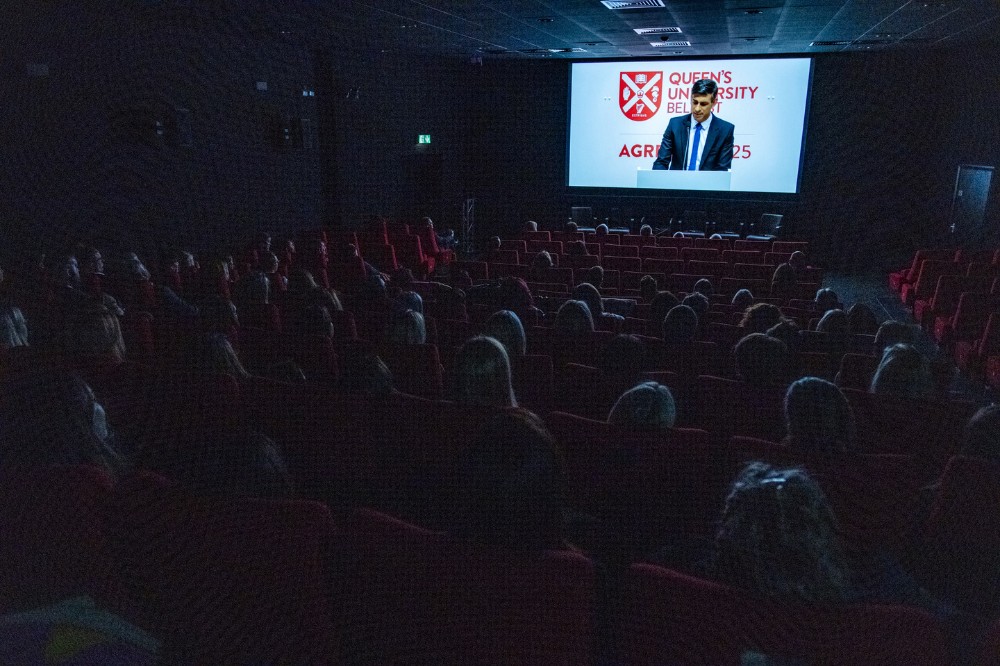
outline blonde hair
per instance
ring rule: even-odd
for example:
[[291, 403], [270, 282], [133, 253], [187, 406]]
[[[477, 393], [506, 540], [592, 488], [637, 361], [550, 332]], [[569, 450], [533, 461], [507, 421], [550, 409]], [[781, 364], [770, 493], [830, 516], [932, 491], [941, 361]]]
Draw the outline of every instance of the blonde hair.
[[458, 403], [504, 407], [516, 407], [517, 403], [512, 387], [509, 357], [503, 345], [494, 338], [486, 336], [475, 336], [464, 343], [458, 353], [456, 361], [457, 395]]
[[554, 323], [554, 329], [558, 332], [564, 334], [576, 334], [595, 331], [593, 317], [586, 302], [579, 300], [567, 300], [557, 311]]
[[637, 385], [623, 393], [612, 408], [607, 419], [609, 423], [637, 429], [664, 430], [672, 428], [676, 421], [676, 407], [674, 399], [668, 387], [652, 381]]
[[494, 313], [487, 322], [485, 328], [485, 333], [499, 341], [505, 348], [509, 356], [523, 356], [526, 352], [526, 335], [522, 324], [518, 316], [512, 310], [502, 310]]

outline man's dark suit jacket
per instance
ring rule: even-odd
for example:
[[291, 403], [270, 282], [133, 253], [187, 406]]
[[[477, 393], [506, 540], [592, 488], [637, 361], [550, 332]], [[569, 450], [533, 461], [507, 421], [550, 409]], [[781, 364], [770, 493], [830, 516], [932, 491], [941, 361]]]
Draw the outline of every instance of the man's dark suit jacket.
[[[705, 145], [699, 170], [712, 171], [728, 171], [731, 167], [734, 143], [734, 125], [713, 115], [707, 136], [702, 136]], [[665, 131], [657, 157], [652, 170], [682, 170], [686, 168], [685, 160], [688, 138], [691, 127], [692, 117], [688, 115], [671, 118]], [[690, 161], [690, 154], [686, 157]]]

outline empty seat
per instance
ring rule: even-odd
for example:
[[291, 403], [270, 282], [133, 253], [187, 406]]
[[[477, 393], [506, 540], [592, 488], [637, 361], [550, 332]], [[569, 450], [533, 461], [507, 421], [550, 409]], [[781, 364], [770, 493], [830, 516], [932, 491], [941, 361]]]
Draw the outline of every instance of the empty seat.
[[722, 260], [731, 264], [761, 264], [765, 263], [765, 253], [760, 251], [738, 250], [725, 250], [722, 255]]
[[679, 250], [675, 247], [664, 247], [652, 245], [640, 247], [639, 254], [640, 258], [665, 259], [679, 259]]
[[639, 257], [639, 247], [626, 245], [607, 245], [602, 247], [602, 259], [609, 257]]
[[693, 260], [700, 261], [705, 261], [716, 262], [721, 260], [721, 254], [720, 250], [716, 248], [700, 247], [685, 247], [681, 249], [681, 258], [686, 262]]
[[[602, 266], [609, 270], [639, 272], [642, 267], [642, 260], [637, 257], [607, 255], [602, 258]], [[630, 249], [636, 250], [637, 248], [634, 247]]]
[[762, 241], [746, 240], [734, 240], [734, 250], [741, 251], [752, 251], [767, 252], [771, 251], [772, 242], [763, 240]]
[[776, 241], [772, 245], [771, 251], [776, 252], [784, 252], [791, 253], [797, 251], [808, 253], [809, 243], [806, 241]]
[[670, 275], [674, 273], [683, 273], [685, 269], [685, 262], [679, 259], [658, 259], [648, 258], [642, 260], [642, 270], [647, 273], [656, 274]]

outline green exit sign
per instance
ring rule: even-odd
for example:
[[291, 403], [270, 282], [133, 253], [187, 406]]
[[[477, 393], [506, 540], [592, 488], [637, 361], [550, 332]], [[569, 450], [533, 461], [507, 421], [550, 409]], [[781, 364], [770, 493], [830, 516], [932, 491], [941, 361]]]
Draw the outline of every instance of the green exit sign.
[[431, 135], [427, 134], [425, 135], [419, 135], [418, 138], [418, 143], [421, 144], [430, 144], [431, 142]]

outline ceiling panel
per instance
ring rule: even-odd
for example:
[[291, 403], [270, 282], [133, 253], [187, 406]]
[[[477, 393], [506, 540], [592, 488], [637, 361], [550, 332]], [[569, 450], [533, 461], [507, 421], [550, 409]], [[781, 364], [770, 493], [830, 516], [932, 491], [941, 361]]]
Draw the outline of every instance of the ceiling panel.
[[[801, 53], [872, 48], [927, 48], [927, 43], [945, 45], [987, 41], [1000, 44], [1000, 4], [995, 0], [725, 0], [713, 3], [705, 0], [670, 0], [664, 9], [611, 11], [595, 0], [292, 0], [268, 5], [270, 13], [278, 13], [293, 5], [308, 15], [314, 36], [349, 48], [460, 57], [538, 57], [581, 58], [641, 56], [675, 56], [675, 50], [694, 55]], [[660, 42], [659, 36], [639, 36], [634, 29], [677, 25], [683, 32], [670, 39], [691, 41], [692, 47], [652, 47], [649, 42]], [[834, 47], [810, 46], [817, 40], [845, 42]], [[584, 53], [549, 53], [549, 49], [585, 49]]]

